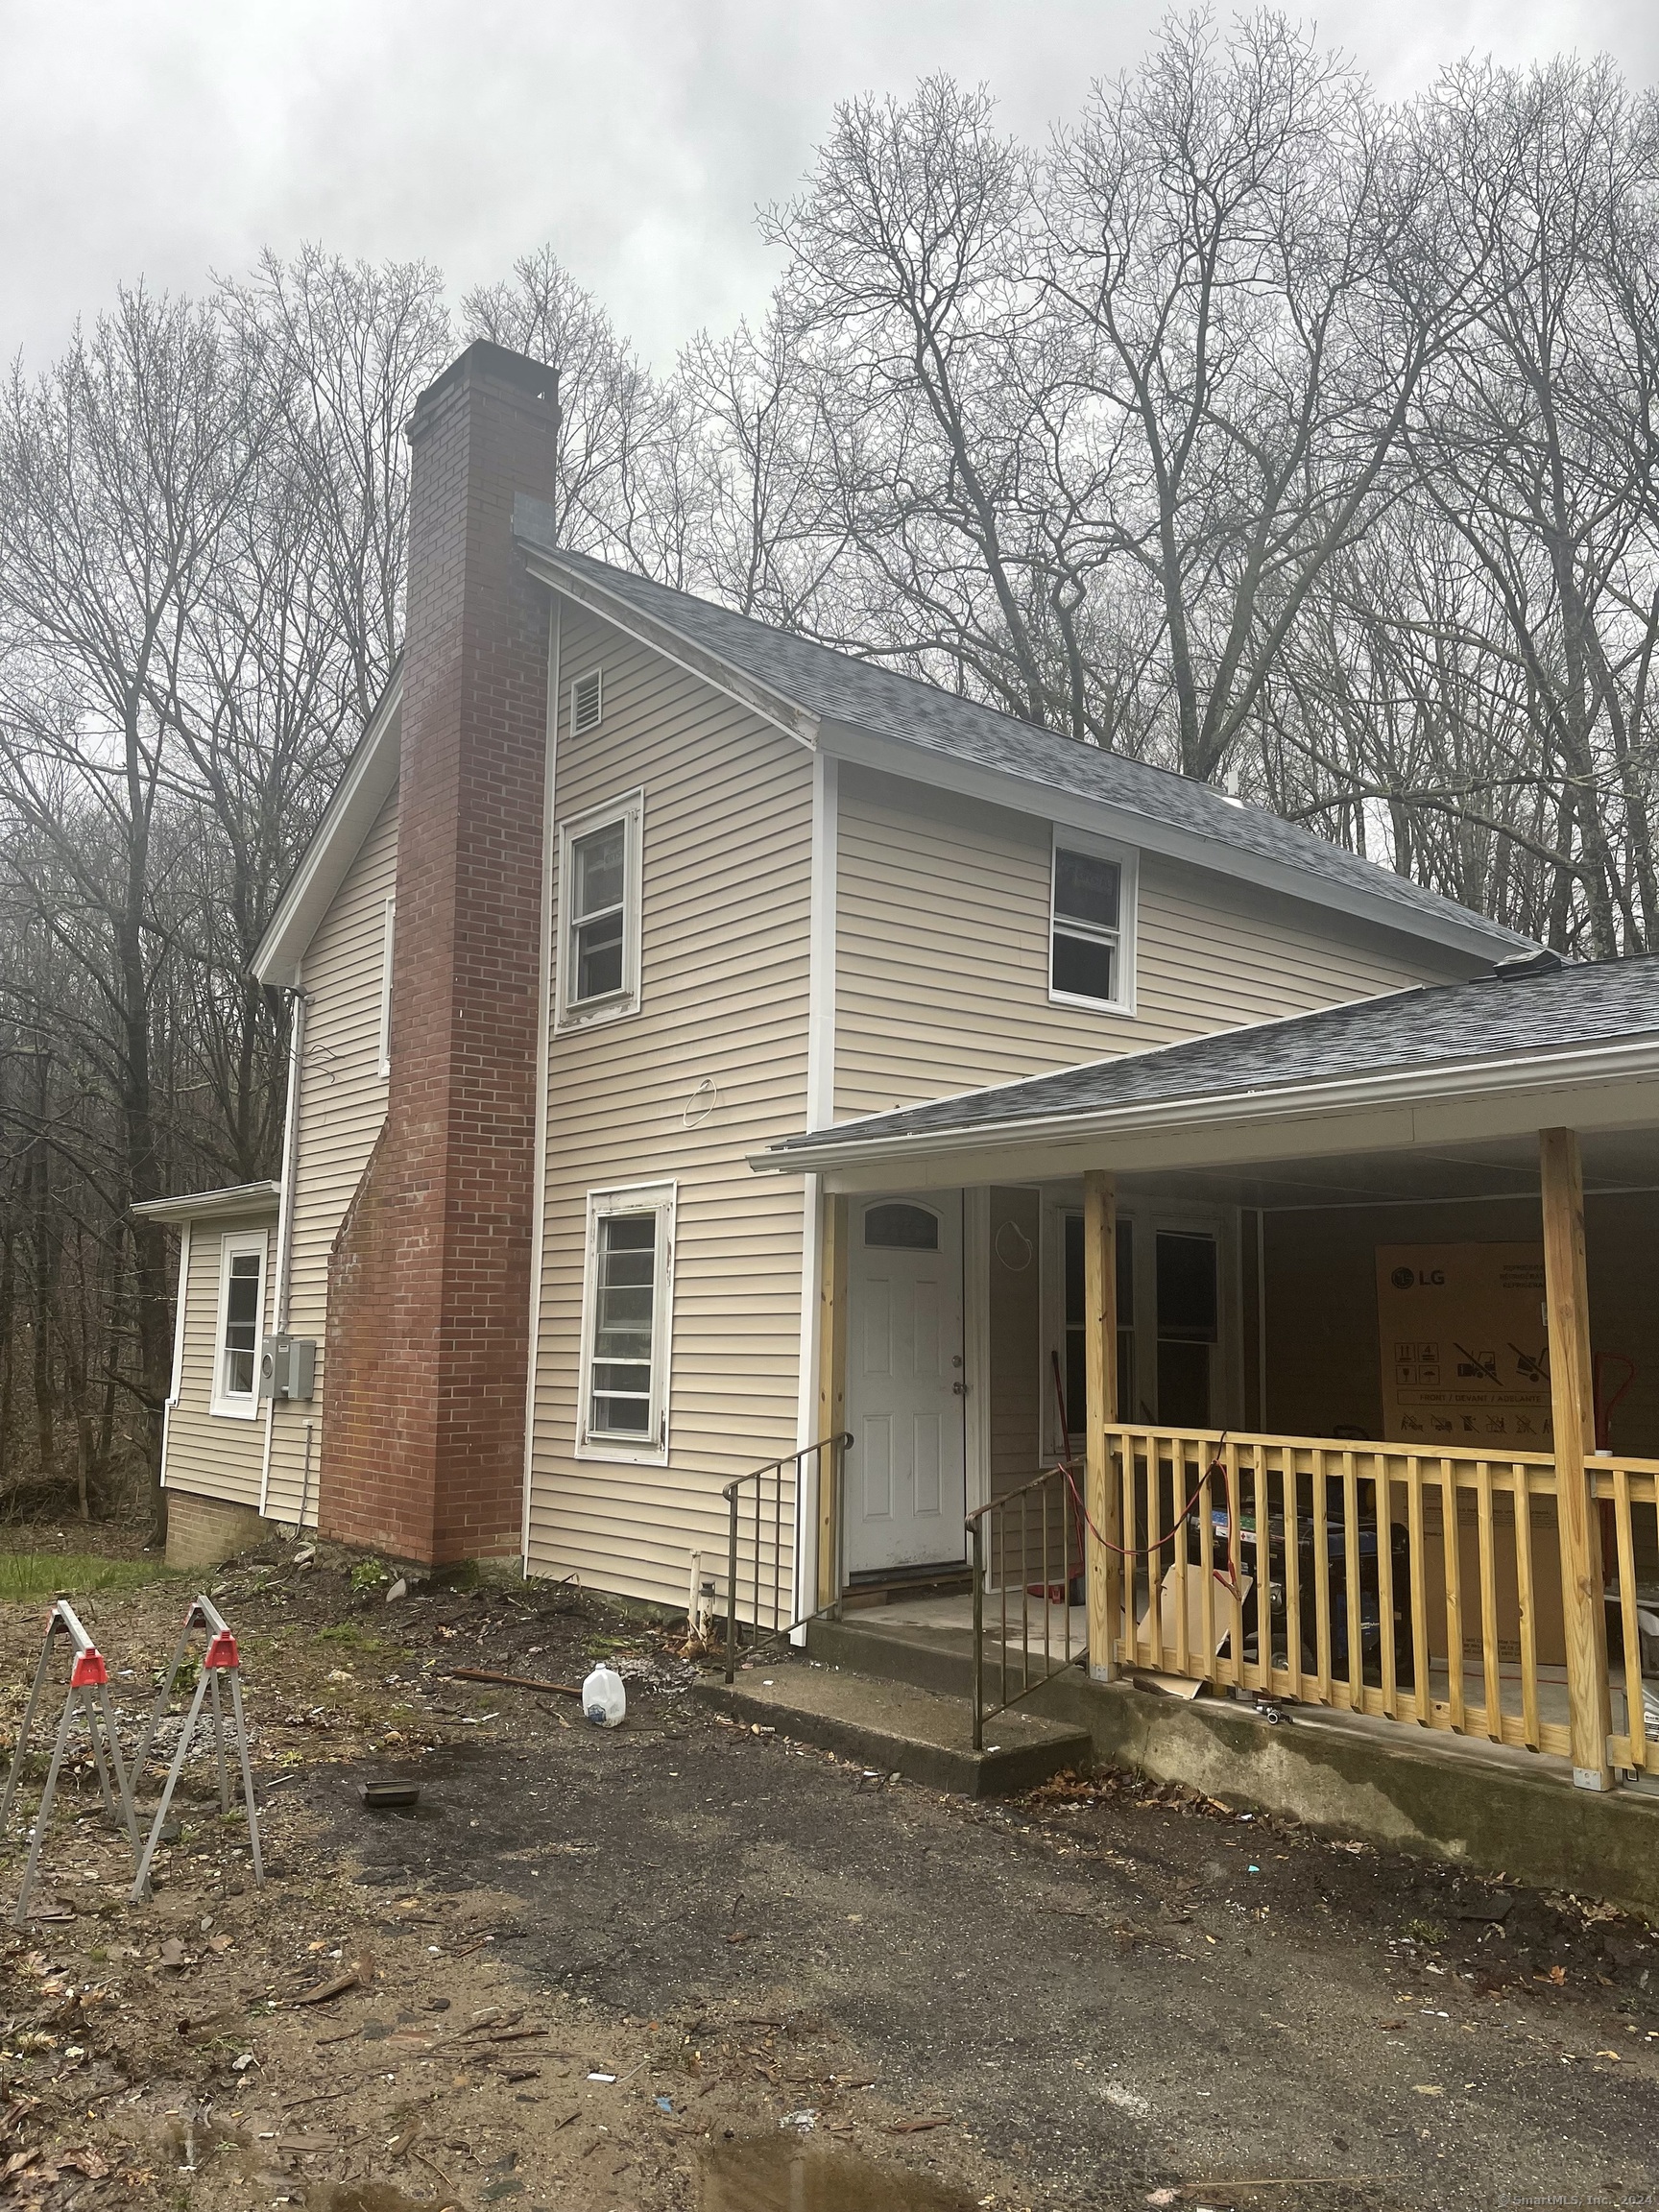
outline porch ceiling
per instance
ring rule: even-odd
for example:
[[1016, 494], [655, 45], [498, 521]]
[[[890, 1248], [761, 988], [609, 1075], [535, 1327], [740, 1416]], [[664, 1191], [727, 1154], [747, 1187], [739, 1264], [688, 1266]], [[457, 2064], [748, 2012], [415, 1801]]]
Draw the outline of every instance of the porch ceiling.
[[[1127, 1173], [1119, 1178], [1119, 1194], [1272, 1210], [1470, 1199], [1539, 1198], [1538, 1139], [1529, 1133], [1485, 1142], [1410, 1150], [1368, 1150], [1242, 1167], [1194, 1166], [1175, 1170]], [[1659, 1129], [1587, 1131], [1581, 1139], [1585, 1191], [1589, 1195], [1659, 1188]]]

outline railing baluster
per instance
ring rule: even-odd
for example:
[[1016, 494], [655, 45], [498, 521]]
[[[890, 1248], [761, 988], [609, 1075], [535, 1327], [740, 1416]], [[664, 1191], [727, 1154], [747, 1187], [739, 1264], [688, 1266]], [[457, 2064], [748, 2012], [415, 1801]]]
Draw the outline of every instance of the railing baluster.
[[1286, 1664], [1289, 1695], [1300, 1700], [1303, 1693], [1300, 1517], [1300, 1480], [1299, 1455], [1286, 1446], [1282, 1465], [1282, 1490], [1284, 1520], [1284, 1552], [1286, 1563]]
[[1206, 1678], [1218, 1679], [1214, 1617], [1214, 1489], [1212, 1472], [1214, 1462], [1213, 1453], [1207, 1451], [1203, 1457], [1199, 1498], [1199, 1597], [1200, 1633], [1202, 1638], [1201, 1671]]
[[1618, 1579], [1623, 1635], [1625, 1697], [1631, 1767], [1641, 1770], [1647, 1767], [1647, 1734], [1642, 1687], [1641, 1658], [1628, 1473], [1623, 1465], [1615, 1464], [1612, 1473]]
[[1420, 1459], [1414, 1455], [1407, 1455], [1409, 1560], [1416, 1718], [1426, 1726], [1431, 1719], [1431, 1650], [1429, 1646], [1426, 1574], [1426, 1549]]
[[1380, 1661], [1379, 1669], [1382, 1710], [1388, 1718], [1398, 1718], [1399, 1689], [1399, 1654], [1395, 1624], [1395, 1606], [1392, 1492], [1393, 1486], [1393, 1460], [1385, 1449], [1376, 1455], [1377, 1476], [1373, 1485], [1377, 1527], [1377, 1542]]
[[1536, 1617], [1531, 1557], [1531, 1502], [1529, 1471], [1524, 1462], [1511, 1463], [1513, 1485], [1524, 1740], [1529, 1748], [1540, 1748], [1539, 1717], [1536, 1668]]
[[1312, 1506], [1313, 1596], [1315, 1619], [1314, 1648], [1316, 1695], [1321, 1702], [1332, 1702], [1331, 1664], [1332, 1660], [1329, 1517], [1327, 1453], [1318, 1449], [1314, 1454]]
[[1448, 1660], [1448, 1720], [1453, 1731], [1460, 1731], [1464, 1725], [1463, 1656], [1461, 1566], [1456, 1488], [1451, 1457], [1441, 1457], [1442, 1529], [1446, 1599], [1446, 1634]]
[[1227, 1527], [1231, 1587], [1232, 1627], [1230, 1638], [1231, 1682], [1240, 1686], [1244, 1684], [1243, 1650], [1242, 1542], [1242, 1478], [1238, 1446], [1231, 1441], [1226, 1445], [1225, 1466], [1228, 1493]]
[[[1347, 1450], [1342, 1455], [1347, 1674], [1350, 1709], [1364, 1712], [1363, 1642], [1361, 1589], [1361, 1549], [1357, 1455]], [[1384, 1538], [1379, 1534], [1379, 1548]]]
[[1496, 1743], [1503, 1741], [1502, 1690], [1499, 1648], [1492, 1476], [1488, 1460], [1477, 1462], [1477, 1502], [1479, 1570], [1483, 1688], [1487, 1738]]

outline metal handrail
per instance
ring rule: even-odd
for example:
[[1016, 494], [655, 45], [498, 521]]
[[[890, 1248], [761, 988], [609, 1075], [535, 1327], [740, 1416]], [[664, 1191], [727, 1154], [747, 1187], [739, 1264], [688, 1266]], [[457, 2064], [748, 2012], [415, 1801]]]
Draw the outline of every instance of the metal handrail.
[[[828, 1451], [842, 1453], [854, 1446], [852, 1432], [839, 1432], [752, 1470], [723, 1486], [729, 1515], [727, 1617], [725, 1646], [725, 1681], [734, 1681], [737, 1641], [741, 1494], [747, 1485], [755, 1485], [751, 1624], [754, 1631], [753, 1649], [790, 1634], [820, 1609], [781, 1622], [783, 1503], [784, 1474], [787, 1469], [797, 1481], [802, 1463]], [[773, 1478], [771, 1566], [771, 1627], [761, 1635], [761, 1580], [763, 1488], [768, 1477]]]
[[[984, 1750], [984, 1720], [1022, 1700], [1033, 1690], [1085, 1655], [1085, 1647], [1072, 1650], [1070, 1589], [1073, 1576], [1083, 1571], [1082, 1532], [1075, 1525], [1071, 1477], [1064, 1463], [1045, 1469], [1015, 1489], [971, 1511], [964, 1520], [971, 1546], [974, 1632], [973, 1683], [973, 1749]], [[999, 1698], [995, 1704], [987, 1703], [985, 1601], [988, 1563], [998, 1575], [1000, 1614], [998, 1637]], [[1020, 1687], [1010, 1692], [1008, 1578], [1009, 1530], [1018, 1511]], [[1059, 1659], [1055, 1659], [1052, 1616], [1055, 1606], [1052, 1540], [1057, 1520], [1060, 1550], [1059, 1602], [1063, 1617]], [[1030, 1571], [1029, 1514], [1034, 1502], [1040, 1503], [1039, 1573], [1034, 1591]], [[1042, 1607], [1042, 1671], [1033, 1675], [1032, 1602], [1035, 1594]], [[996, 1555], [989, 1564], [986, 1557], [986, 1529], [992, 1530]]]

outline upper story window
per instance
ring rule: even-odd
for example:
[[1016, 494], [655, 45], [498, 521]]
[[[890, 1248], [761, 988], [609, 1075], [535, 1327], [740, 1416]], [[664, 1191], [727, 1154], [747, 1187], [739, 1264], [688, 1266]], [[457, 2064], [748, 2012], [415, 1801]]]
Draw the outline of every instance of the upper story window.
[[267, 1235], [262, 1231], [225, 1236], [222, 1240], [211, 1411], [215, 1414], [252, 1419], [257, 1411], [257, 1375]]
[[1132, 856], [1077, 831], [1056, 830], [1052, 859], [1049, 974], [1050, 998], [1056, 1001], [1133, 1011], [1135, 872]]
[[594, 668], [577, 678], [571, 685], [570, 724], [572, 734], [580, 735], [598, 726], [602, 718], [602, 670]]
[[634, 1014], [639, 1004], [640, 870], [642, 844], [642, 793], [635, 792], [608, 806], [559, 826], [559, 934], [557, 1024], [562, 1029]]

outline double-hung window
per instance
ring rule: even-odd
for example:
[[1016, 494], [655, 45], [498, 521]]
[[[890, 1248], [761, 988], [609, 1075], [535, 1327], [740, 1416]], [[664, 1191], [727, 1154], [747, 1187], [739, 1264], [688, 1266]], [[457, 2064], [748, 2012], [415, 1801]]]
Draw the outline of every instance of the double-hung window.
[[586, 1455], [661, 1464], [667, 1458], [675, 1186], [669, 1183], [589, 1193], [578, 1448]]
[[252, 1419], [258, 1410], [257, 1382], [267, 1236], [263, 1230], [222, 1238], [211, 1411], [216, 1415]]
[[643, 799], [636, 791], [608, 806], [561, 825], [559, 835], [560, 950], [558, 965], [558, 1026], [567, 1028], [633, 1014], [639, 1004], [640, 873]]
[[1135, 884], [1132, 857], [1079, 833], [1062, 830], [1055, 832], [1052, 858], [1049, 974], [1050, 997], [1056, 1001], [1133, 1011], [1133, 938]]

